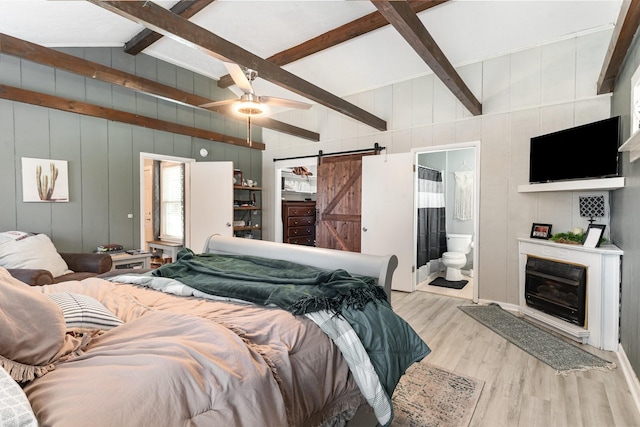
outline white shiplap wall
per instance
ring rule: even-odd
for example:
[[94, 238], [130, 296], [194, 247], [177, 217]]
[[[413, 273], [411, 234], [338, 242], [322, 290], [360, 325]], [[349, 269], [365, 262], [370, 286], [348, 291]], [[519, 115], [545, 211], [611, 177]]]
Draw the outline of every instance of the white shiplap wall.
[[[408, 152], [415, 148], [477, 140], [481, 141], [480, 213], [478, 282], [480, 299], [518, 303], [518, 262], [517, 237], [529, 237], [532, 222], [552, 223], [554, 232], [569, 231], [575, 226], [587, 228], [577, 213], [577, 194], [572, 192], [552, 193], [517, 193], [517, 186], [528, 181], [529, 141], [530, 137], [610, 117], [611, 96], [596, 96], [596, 83], [611, 35], [611, 30], [601, 30], [458, 67], [459, 74], [483, 105], [483, 115], [475, 118], [461, 105], [438, 79], [431, 74], [349, 97], [349, 101], [388, 121], [388, 131], [381, 132], [320, 106], [315, 106], [309, 111], [292, 111], [279, 115], [277, 119], [319, 132], [322, 140], [315, 144], [264, 129], [263, 138], [267, 148], [263, 157], [264, 217], [265, 239], [273, 240], [274, 158], [278, 158], [355, 149], [372, 147], [375, 142], [387, 147], [389, 153]], [[558, 166], [572, 159], [557, 159]]]

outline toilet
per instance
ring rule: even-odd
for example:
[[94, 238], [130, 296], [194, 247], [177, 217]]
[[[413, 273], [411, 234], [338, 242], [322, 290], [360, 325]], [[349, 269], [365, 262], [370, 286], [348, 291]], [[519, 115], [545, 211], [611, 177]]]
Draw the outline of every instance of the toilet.
[[446, 280], [451, 281], [458, 281], [462, 280], [462, 274], [460, 269], [467, 263], [467, 254], [471, 251], [472, 245], [472, 236], [463, 234], [446, 234], [447, 246], [447, 251], [442, 256], [442, 262], [446, 269]]

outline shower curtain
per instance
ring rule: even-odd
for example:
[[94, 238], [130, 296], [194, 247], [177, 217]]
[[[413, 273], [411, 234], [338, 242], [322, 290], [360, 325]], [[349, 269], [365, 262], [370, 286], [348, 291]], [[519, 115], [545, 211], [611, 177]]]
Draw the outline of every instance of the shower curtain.
[[417, 264], [418, 268], [427, 264], [430, 260], [439, 259], [446, 250], [446, 227], [445, 200], [443, 178], [443, 172], [422, 166], [418, 166], [418, 214], [417, 225], [418, 229], [417, 248]]

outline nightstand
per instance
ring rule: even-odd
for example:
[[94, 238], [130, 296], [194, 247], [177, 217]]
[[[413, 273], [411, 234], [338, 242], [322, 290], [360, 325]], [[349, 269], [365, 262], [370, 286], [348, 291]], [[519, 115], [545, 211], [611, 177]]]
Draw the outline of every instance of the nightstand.
[[177, 260], [177, 255], [179, 251], [183, 248], [183, 245], [179, 243], [175, 243], [164, 241], [148, 241], [147, 243], [148, 249], [153, 255], [162, 258], [162, 262], [159, 264], [154, 264], [154, 268], [167, 262], [173, 262]]
[[128, 269], [132, 268], [141, 269], [151, 269], [150, 263], [151, 255], [150, 253], [141, 253], [133, 255], [125, 252], [120, 252], [122, 253], [109, 254], [112, 259], [112, 270], [119, 269]]

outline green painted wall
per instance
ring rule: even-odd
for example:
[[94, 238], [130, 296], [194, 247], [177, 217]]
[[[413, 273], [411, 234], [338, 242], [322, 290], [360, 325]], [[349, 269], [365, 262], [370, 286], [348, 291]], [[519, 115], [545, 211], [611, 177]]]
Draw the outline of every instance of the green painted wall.
[[[144, 152], [191, 158], [201, 161], [233, 161], [235, 168], [242, 169], [245, 177], [260, 181], [262, 174], [262, 151], [216, 142], [5, 100], [0, 100], [0, 231], [13, 230], [41, 232], [49, 235], [59, 251], [74, 251], [91, 252], [101, 243], [117, 242], [128, 248], [140, 248], [139, 153]], [[123, 88], [5, 55], [0, 54], [0, 83], [120, 110], [242, 138], [246, 137], [246, 125], [242, 122], [205, 111], [175, 104]], [[142, 54], [135, 56], [128, 55], [118, 48], [63, 49], [67, 53], [213, 99], [221, 99], [235, 96], [229, 91], [218, 88], [214, 80]], [[68, 161], [70, 202], [66, 203], [22, 202], [22, 157], [62, 160]], [[254, 140], [261, 141], [261, 133], [258, 127], [253, 133]], [[210, 153], [203, 159], [199, 153], [202, 147]], [[133, 219], [127, 218], [130, 213], [135, 214]]]

